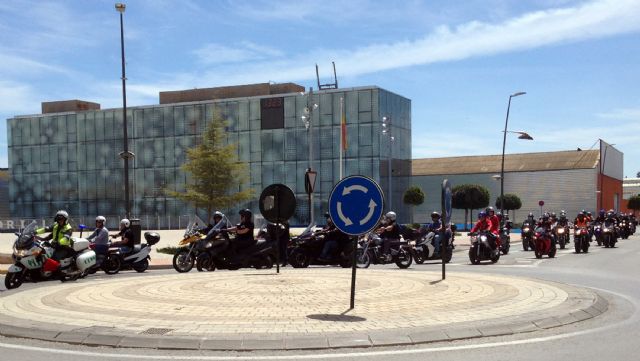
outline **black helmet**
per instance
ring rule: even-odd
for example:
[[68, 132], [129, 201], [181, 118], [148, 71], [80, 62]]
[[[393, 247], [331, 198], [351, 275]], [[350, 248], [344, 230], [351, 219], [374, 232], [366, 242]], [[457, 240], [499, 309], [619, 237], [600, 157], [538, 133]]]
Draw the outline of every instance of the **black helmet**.
[[544, 220], [545, 221], [549, 219], [549, 215], [546, 211], [542, 216], [542, 220]]
[[431, 214], [431, 218], [433, 219], [434, 218], [439, 218], [441, 217], [439, 213], [437, 211], [433, 211]]
[[529, 212], [528, 217], [529, 218], [534, 218], [534, 216], [532, 212]]
[[251, 210], [247, 209], [244, 209], [239, 211], [239, 215], [244, 216], [250, 219], [252, 217], [252, 213]]
[[557, 216], [555, 212], [551, 212], [550, 215], [550, 217], [554, 218], [558, 217]]
[[328, 212], [327, 211], [324, 215], [325, 218], [330, 218], [330, 213]]

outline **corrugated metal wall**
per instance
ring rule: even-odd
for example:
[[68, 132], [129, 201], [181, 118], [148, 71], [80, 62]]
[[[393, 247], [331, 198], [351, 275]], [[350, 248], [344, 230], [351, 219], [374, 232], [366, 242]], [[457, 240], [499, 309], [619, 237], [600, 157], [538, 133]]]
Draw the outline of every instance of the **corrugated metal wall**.
[[[573, 219], [579, 210], [586, 209], [593, 212], [596, 206], [596, 183], [597, 177], [595, 169], [576, 169], [571, 170], [505, 173], [505, 179], [504, 192], [517, 194], [522, 201], [522, 208], [515, 213], [515, 221], [520, 222], [529, 212], [533, 212], [536, 216], [540, 214], [539, 200], [545, 200], [544, 210], [558, 212], [562, 209], [566, 210], [569, 217]], [[495, 174], [469, 174], [467, 175], [433, 176], [413, 176], [411, 183], [422, 188], [426, 195], [424, 203], [413, 210], [414, 222], [426, 222], [429, 218], [429, 214], [434, 210], [440, 211], [441, 185], [445, 178], [449, 179], [453, 186], [461, 184], [481, 184], [488, 188], [491, 196], [490, 205], [494, 207], [496, 199], [500, 193], [500, 182], [491, 177]], [[453, 210], [453, 222], [462, 223], [464, 218], [464, 210]], [[514, 220], [513, 213], [511, 213], [512, 220]]]

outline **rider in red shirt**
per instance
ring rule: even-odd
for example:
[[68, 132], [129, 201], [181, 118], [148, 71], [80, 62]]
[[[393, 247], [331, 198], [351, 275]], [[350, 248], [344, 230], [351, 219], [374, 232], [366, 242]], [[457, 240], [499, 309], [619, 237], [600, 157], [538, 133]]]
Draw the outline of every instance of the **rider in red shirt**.
[[472, 233], [485, 231], [490, 233], [492, 237], [489, 238], [492, 240], [492, 248], [495, 249], [498, 245], [497, 241], [498, 237], [498, 234], [492, 231], [493, 224], [485, 212], [483, 211], [478, 213], [478, 220], [471, 230]]
[[[487, 207], [485, 211], [487, 215], [488, 220], [492, 223], [491, 224], [490, 232], [495, 235], [499, 235], [500, 229], [500, 220], [498, 216], [496, 215], [493, 207]], [[500, 237], [497, 237], [496, 240], [498, 247], [500, 246], [501, 242]]]

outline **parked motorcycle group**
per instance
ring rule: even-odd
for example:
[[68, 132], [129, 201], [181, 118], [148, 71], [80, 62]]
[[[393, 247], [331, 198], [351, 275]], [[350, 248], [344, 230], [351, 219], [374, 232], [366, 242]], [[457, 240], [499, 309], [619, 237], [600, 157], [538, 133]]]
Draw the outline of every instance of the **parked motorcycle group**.
[[[298, 236], [290, 238], [288, 224], [267, 224], [260, 229], [254, 239], [251, 210], [241, 210], [241, 224], [231, 227], [228, 218], [220, 212], [215, 212], [213, 224], [206, 225], [197, 217], [192, 217], [173, 257], [173, 267], [178, 273], [188, 272], [195, 266], [198, 271], [233, 270], [248, 267], [259, 269], [270, 269], [279, 260], [283, 266], [288, 264], [295, 268], [305, 268], [311, 265], [332, 265], [346, 268], [351, 266], [355, 250], [357, 267], [366, 268], [373, 264], [395, 264], [400, 268], [409, 268], [414, 261], [419, 264], [429, 260], [450, 262], [453, 255], [456, 226], [443, 227], [439, 212], [431, 213], [431, 222], [416, 229], [402, 227], [396, 223], [396, 213], [387, 212], [375, 230], [358, 238], [355, 248], [352, 238], [337, 229], [327, 213], [325, 227], [316, 231], [312, 224]], [[146, 243], [125, 247], [112, 243], [100, 245], [82, 237], [83, 225], [79, 237], [70, 237], [70, 226], [62, 222], [45, 230], [53, 233], [47, 239], [37, 236], [42, 231], [34, 220], [16, 235], [13, 256], [15, 263], [9, 267], [5, 280], [5, 286], [10, 289], [19, 287], [25, 280], [36, 281], [49, 279], [76, 280], [102, 269], [107, 275], [128, 269], [144, 273], [149, 265], [151, 247], [159, 242], [160, 236], [154, 232], [144, 232]], [[593, 240], [607, 248], [613, 247], [620, 238], [625, 239], [634, 234], [637, 223], [635, 216], [601, 211], [596, 220], [587, 212], [581, 212], [573, 222], [569, 222], [564, 211], [558, 216], [546, 213], [536, 220], [531, 213], [523, 223], [521, 231], [523, 250], [533, 250], [536, 258], [555, 256], [558, 247], [563, 249], [571, 243], [570, 230], [574, 228], [574, 245], [576, 253], [587, 252], [590, 244]], [[506, 215], [504, 219], [491, 208], [479, 213], [478, 221], [470, 233], [469, 259], [473, 265], [485, 260], [496, 263], [502, 254], [508, 254], [510, 247], [510, 232], [513, 226]], [[129, 221], [123, 218], [118, 236], [128, 238]], [[68, 233], [66, 247], [61, 247], [56, 240], [65, 229]], [[107, 247], [108, 251], [95, 252], [100, 246]], [[66, 212], [61, 211], [56, 217], [56, 223], [63, 217], [57, 217], [62, 213], [67, 218]], [[104, 224], [104, 217], [98, 217], [95, 222]]]
[[[81, 237], [86, 226], [80, 225], [80, 237], [72, 237], [72, 229], [67, 221], [69, 217], [65, 211], [60, 211], [56, 214], [54, 226], [39, 228], [37, 222], [33, 221], [16, 234], [17, 238], [13, 246], [13, 256], [14, 263], [9, 267], [5, 276], [5, 287], [9, 289], [18, 288], [26, 281], [34, 282], [52, 279], [57, 279], [63, 282], [70, 280], [74, 281], [101, 270], [108, 274], [114, 274], [125, 269], [132, 269], [138, 272], [145, 272], [149, 265], [151, 247], [160, 241], [160, 236], [154, 232], [145, 232], [144, 236], [147, 243], [139, 244], [133, 242], [133, 233], [126, 233], [130, 225], [130, 221], [124, 218], [121, 222], [121, 229], [120, 233], [112, 235], [112, 238], [129, 235], [132, 247], [120, 247], [117, 242], [110, 242], [104, 228], [106, 242], [98, 246], [97, 241]], [[105, 224], [105, 218], [101, 216], [96, 218], [96, 223]], [[44, 238], [37, 235], [44, 232], [52, 232], [49, 236]], [[102, 246], [106, 248], [97, 254], [96, 249]]]

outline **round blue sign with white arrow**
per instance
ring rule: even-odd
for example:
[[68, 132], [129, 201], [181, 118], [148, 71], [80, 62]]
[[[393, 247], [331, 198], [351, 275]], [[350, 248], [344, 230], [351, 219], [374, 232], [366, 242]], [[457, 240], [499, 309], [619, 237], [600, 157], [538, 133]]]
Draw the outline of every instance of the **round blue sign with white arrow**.
[[372, 230], [378, 223], [383, 213], [384, 205], [383, 194], [379, 185], [373, 180], [364, 176], [350, 176], [345, 178], [335, 185], [329, 198], [329, 213], [334, 223], [339, 230], [350, 235], [359, 235], [364, 234]]

